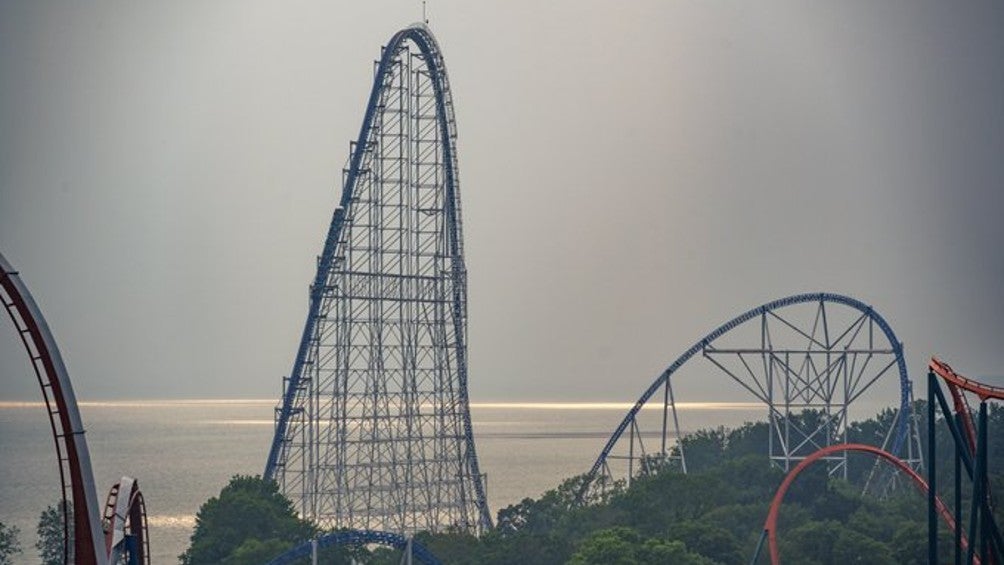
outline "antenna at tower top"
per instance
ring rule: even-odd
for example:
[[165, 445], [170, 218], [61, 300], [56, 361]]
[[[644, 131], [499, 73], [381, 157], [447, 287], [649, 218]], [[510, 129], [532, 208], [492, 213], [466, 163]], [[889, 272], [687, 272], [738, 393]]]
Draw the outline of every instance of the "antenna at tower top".
[[422, 5], [422, 13], [423, 11], [422, 18], [424, 23], [428, 25], [429, 21], [426, 15], [426, 2], [427, 1], [423, 0]]

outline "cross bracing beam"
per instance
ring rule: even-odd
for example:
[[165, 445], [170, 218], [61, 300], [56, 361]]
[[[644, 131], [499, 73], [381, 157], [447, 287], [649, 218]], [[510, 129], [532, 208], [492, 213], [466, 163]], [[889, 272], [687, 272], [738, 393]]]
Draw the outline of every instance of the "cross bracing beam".
[[358, 140], [351, 144], [340, 206], [335, 210], [310, 292], [307, 321], [277, 415], [276, 431], [264, 475], [275, 478], [303, 515], [324, 526], [411, 532], [452, 527], [475, 532], [492, 525], [472, 436], [467, 387], [466, 269], [464, 265], [456, 151], [456, 132], [450, 88], [439, 48], [429, 29], [419, 23], [397, 33], [385, 47], [375, 69], [374, 83]]
[[[851, 297], [829, 293], [792, 295], [754, 308], [723, 324], [686, 350], [647, 388], [610, 437], [584, 481], [579, 499], [585, 499], [592, 483], [609, 484], [621, 478], [629, 482], [636, 469], [652, 468], [650, 464], [675, 461], [686, 472], [686, 454], [677, 440], [681, 434], [673, 387], [675, 374], [688, 362], [703, 359], [711, 370], [727, 377], [766, 408], [769, 430], [767, 450], [770, 460], [786, 470], [817, 449], [846, 441], [849, 422], [849, 407], [880, 381], [898, 377], [899, 414], [911, 414], [911, 388], [900, 343], [887, 322], [869, 306]], [[912, 417], [897, 417], [882, 447], [906, 458], [914, 467], [920, 466], [919, 443]], [[661, 401], [661, 422], [648, 421], [662, 440], [651, 450], [640, 440], [653, 430], [643, 425], [642, 408]], [[847, 473], [847, 455], [839, 451], [828, 456], [831, 473]], [[628, 461], [619, 471], [607, 461]], [[812, 411], [808, 420], [801, 419], [803, 409]]]

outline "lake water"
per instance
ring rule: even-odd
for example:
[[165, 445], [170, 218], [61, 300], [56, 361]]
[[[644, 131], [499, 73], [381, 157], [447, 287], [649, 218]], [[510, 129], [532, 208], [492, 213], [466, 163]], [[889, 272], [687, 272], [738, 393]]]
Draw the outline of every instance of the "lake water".
[[[84, 402], [80, 404], [100, 500], [122, 475], [137, 477], [147, 503], [153, 563], [172, 563], [186, 547], [198, 507], [222, 488], [233, 474], [261, 474], [272, 437], [274, 400], [148, 401]], [[499, 509], [557, 486], [562, 479], [586, 472], [631, 404], [500, 403], [471, 405], [481, 470], [486, 473], [489, 504], [494, 515]], [[58, 468], [44, 408], [38, 403], [0, 402], [0, 521], [20, 528], [24, 562], [35, 562], [35, 526], [42, 509], [58, 500]], [[765, 408], [749, 404], [697, 403], [679, 406], [683, 429], [735, 425], [765, 417]]]

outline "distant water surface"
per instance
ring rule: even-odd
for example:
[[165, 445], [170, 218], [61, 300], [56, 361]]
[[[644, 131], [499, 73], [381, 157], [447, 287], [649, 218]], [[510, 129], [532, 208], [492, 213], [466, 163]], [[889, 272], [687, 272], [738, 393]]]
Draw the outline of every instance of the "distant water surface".
[[[150, 518], [152, 562], [172, 564], [187, 546], [197, 509], [208, 497], [215, 496], [233, 474], [261, 474], [271, 441], [275, 400], [148, 401], [81, 402], [81, 409], [100, 499], [122, 474], [137, 478], [145, 497]], [[631, 403], [483, 403], [471, 405], [481, 470], [487, 474], [489, 502], [493, 515], [501, 508], [555, 487], [561, 480], [587, 471]], [[0, 402], [0, 521], [20, 527], [25, 562], [35, 563], [35, 524], [42, 509], [58, 500], [58, 469], [45, 411], [40, 403]], [[730, 426], [765, 418], [764, 408], [756, 403], [680, 403], [683, 430], [723, 425]]]

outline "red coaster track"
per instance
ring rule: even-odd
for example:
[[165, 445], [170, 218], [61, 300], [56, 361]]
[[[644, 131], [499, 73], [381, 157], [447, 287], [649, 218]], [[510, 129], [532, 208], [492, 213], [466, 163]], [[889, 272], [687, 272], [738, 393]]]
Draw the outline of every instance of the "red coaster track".
[[[0, 301], [9, 315], [28, 354], [42, 392], [55, 444], [59, 467], [63, 516], [64, 563], [74, 562], [80, 565], [102, 565], [119, 562], [121, 556], [128, 554], [130, 563], [149, 565], [149, 547], [145, 506], [136, 481], [127, 477], [113, 487], [109, 498], [104, 525], [101, 518], [84, 430], [68, 373], [56, 343], [40, 310], [16, 271], [0, 252]], [[118, 497], [120, 488], [128, 489], [128, 495], [123, 498]], [[66, 511], [72, 501], [72, 518]], [[71, 538], [74, 547], [70, 548], [71, 531], [77, 533]]]
[[[983, 383], [963, 376], [954, 371], [947, 363], [932, 357], [929, 366], [928, 448], [931, 461], [935, 459], [936, 448], [935, 415], [940, 407], [955, 444], [955, 478], [957, 491], [961, 475], [960, 465], [965, 464], [965, 476], [972, 481], [972, 498], [981, 502], [971, 505], [969, 530], [973, 547], [968, 548], [967, 559], [974, 560], [978, 552], [985, 562], [991, 564], [1000, 563], [1004, 542], [994, 516], [995, 503], [988, 478], [988, 453], [987, 400], [1004, 400], [1004, 388]], [[934, 560], [937, 547], [936, 522], [932, 515], [929, 519], [929, 533], [930, 559]], [[952, 399], [954, 414], [953, 419], [938, 383], [938, 377], [946, 384]], [[976, 396], [980, 399], [977, 422], [974, 418], [975, 411], [968, 405], [968, 397], [965, 393]], [[958, 518], [962, 523], [961, 500], [956, 492], [955, 506]], [[933, 463], [929, 470], [929, 480], [932, 485], [936, 483], [936, 472]], [[956, 561], [961, 561], [962, 556], [957, 550]]]
[[948, 384], [975, 394], [982, 400], [994, 399], [999, 400], [1004, 400], [1004, 388], [993, 386], [970, 379], [956, 373], [952, 369], [948, 364], [936, 358], [932, 358], [929, 367]]
[[119, 563], [123, 555], [130, 555], [129, 564], [150, 565], [150, 558], [148, 528], [144, 499], [136, 480], [130, 477], [123, 477], [120, 481], [112, 486], [106, 500], [103, 521], [105, 528], [105, 546], [111, 564]]
[[972, 411], [961, 391], [966, 391], [976, 395], [983, 401], [990, 399], [1004, 400], [1004, 388], [989, 385], [970, 379], [958, 374], [946, 363], [932, 356], [929, 366], [929, 369], [945, 381], [953, 400], [953, 407], [956, 413], [960, 417], [968, 445], [971, 454], [975, 455], [976, 449], [976, 430], [972, 415]]
[[[785, 476], [772, 501], [764, 527], [764, 532], [767, 536], [771, 561], [772, 565], [779, 565], [780, 561], [779, 550], [777, 544], [777, 523], [780, 507], [789, 488], [795, 479], [806, 467], [830, 454], [841, 451], [854, 451], [868, 453], [876, 456], [894, 466], [909, 477], [918, 490], [927, 495], [928, 491], [928, 483], [908, 465], [895, 456], [874, 446], [859, 444], [840, 444], [826, 447], [817, 451], [804, 459], [790, 472]], [[946, 505], [936, 496], [937, 511], [951, 530], [955, 531], [955, 521]], [[964, 536], [962, 541], [964, 549], [969, 545]], [[759, 556], [759, 547], [757, 554], [754, 558], [754, 564]]]

